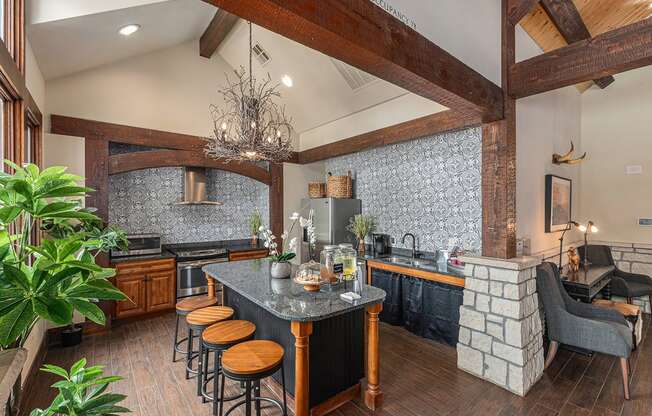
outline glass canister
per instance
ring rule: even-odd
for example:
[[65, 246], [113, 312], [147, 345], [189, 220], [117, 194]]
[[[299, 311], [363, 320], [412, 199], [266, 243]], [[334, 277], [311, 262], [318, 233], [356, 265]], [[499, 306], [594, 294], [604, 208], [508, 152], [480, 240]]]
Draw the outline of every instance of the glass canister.
[[343, 271], [342, 275], [344, 280], [354, 280], [356, 275], [357, 265], [356, 267], [357, 259], [357, 253], [352, 244], [348, 243], [339, 244], [340, 260], [339, 262], [343, 264]]
[[337, 282], [342, 272], [342, 264], [337, 262], [341, 260], [341, 255], [338, 246], [334, 245], [325, 245], [320, 254], [320, 273], [322, 281], [333, 283]]

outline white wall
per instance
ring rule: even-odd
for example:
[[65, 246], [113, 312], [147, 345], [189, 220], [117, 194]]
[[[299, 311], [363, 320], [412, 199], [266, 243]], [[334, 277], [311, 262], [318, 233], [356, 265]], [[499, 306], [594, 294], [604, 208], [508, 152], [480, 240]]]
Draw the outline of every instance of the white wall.
[[217, 56], [208, 61], [198, 55], [198, 41], [192, 41], [175, 47], [125, 60], [47, 82], [47, 92], [46, 109], [48, 114], [57, 114], [200, 136], [207, 136], [213, 131], [209, 108], [210, 104], [219, 104], [223, 101], [217, 92], [224, 73], [233, 69]]
[[[641, 227], [636, 224], [639, 217], [652, 218], [652, 136], [649, 123], [652, 112], [652, 66], [615, 75], [616, 81], [604, 90], [590, 89], [582, 95], [582, 150], [588, 152], [586, 161], [581, 165], [582, 183], [582, 207], [585, 218], [593, 220], [599, 228], [599, 234], [593, 238], [606, 241], [652, 243], [652, 227]], [[625, 168], [629, 165], [642, 166], [642, 175], [625, 175]]]
[[[26, 41], [26, 83], [27, 87], [39, 108], [42, 112], [45, 106], [45, 82], [34, 55], [30, 44]], [[46, 330], [46, 323], [41, 320], [33, 329], [25, 344], [28, 353], [26, 361], [23, 367], [23, 372], [22, 383], [25, 383], [29, 371], [37, 358], [36, 354], [44, 338]]]
[[396, 98], [379, 104], [363, 111], [357, 112], [336, 120], [301, 133], [300, 138], [300, 150], [304, 150], [351, 137], [435, 113], [446, 110], [446, 107], [432, 101], [411, 93], [407, 93]]

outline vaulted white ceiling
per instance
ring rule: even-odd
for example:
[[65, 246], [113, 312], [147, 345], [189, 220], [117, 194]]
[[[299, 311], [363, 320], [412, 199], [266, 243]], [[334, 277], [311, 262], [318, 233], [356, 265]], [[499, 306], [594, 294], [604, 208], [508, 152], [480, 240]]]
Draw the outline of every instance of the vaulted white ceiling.
[[[177, 45], [200, 37], [216, 12], [216, 8], [200, 0], [56, 0], [33, 0], [28, 7], [28, 38], [45, 79], [50, 80]], [[258, 43], [271, 58], [263, 65], [254, 59], [254, 73], [259, 79], [268, 75], [277, 83], [284, 74], [290, 75], [295, 83], [292, 88], [280, 87], [283, 102], [298, 134], [307, 133], [311, 140], [320, 141], [325, 134], [340, 138], [440, 111], [443, 107], [394, 85], [381, 80], [265, 29], [254, 26], [254, 43]], [[241, 19], [223, 42], [217, 52], [233, 69], [248, 65], [248, 24]], [[131, 23], [141, 24], [141, 30], [128, 38], [117, 33], [118, 28]], [[224, 73], [215, 74], [217, 85], [223, 79]], [[196, 60], [204, 60], [197, 50]]]
[[[29, 5], [28, 14], [28, 38], [43, 74], [46, 80], [52, 79], [138, 55], [173, 46], [199, 37], [207, 26], [215, 12], [214, 7], [202, 1], [194, 0], [153, 1], [149, 0], [43, 0]], [[128, 38], [120, 35], [116, 30], [129, 23], [139, 23], [143, 29]]]

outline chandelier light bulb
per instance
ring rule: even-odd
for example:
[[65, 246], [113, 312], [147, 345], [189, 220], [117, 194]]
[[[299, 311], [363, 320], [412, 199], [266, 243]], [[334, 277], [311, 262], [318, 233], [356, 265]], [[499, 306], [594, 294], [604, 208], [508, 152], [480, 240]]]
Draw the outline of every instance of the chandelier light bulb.
[[254, 128], [256, 127], [256, 122], [254, 121], [251, 122], [251, 127]]
[[221, 126], [221, 127], [223, 131], [227, 130], [227, 125], [224, 121]]
[[598, 232], [598, 228], [594, 225], [592, 225], [591, 228], [591, 233], [596, 233]]
[[585, 225], [580, 225], [578, 228], [580, 232], [586, 232], [587, 228]]
[[284, 85], [289, 88], [293, 86], [293, 79], [288, 75], [286, 74], [282, 76], [281, 80]]

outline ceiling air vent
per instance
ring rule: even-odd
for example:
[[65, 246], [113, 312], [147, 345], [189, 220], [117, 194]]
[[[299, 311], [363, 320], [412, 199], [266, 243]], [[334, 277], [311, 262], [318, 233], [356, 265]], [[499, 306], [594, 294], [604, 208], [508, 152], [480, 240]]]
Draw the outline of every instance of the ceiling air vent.
[[350, 88], [355, 91], [377, 80], [377, 78], [367, 73], [345, 63], [335, 59], [331, 59], [331, 60], [338, 71], [346, 81]]
[[257, 41], [253, 46], [252, 50], [254, 55], [258, 61], [261, 65], [261, 66], [265, 66], [271, 59], [269, 55], [262, 47]]

